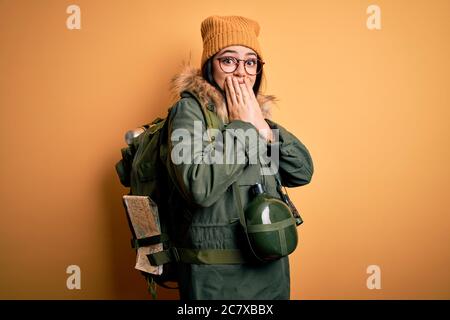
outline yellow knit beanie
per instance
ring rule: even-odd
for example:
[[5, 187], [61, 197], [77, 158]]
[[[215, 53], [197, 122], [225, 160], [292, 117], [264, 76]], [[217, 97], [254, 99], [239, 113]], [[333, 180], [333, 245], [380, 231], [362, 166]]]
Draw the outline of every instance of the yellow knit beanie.
[[257, 38], [259, 34], [260, 28], [259, 24], [255, 21], [250, 19], [238, 16], [210, 16], [203, 21], [201, 25], [201, 33], [203, 41], [203, 52], [201, 62], [201, 68], [207, 60], [225, 47], [233, 45], [243, 45], [255, 51], [262, 60], [261, 50]]

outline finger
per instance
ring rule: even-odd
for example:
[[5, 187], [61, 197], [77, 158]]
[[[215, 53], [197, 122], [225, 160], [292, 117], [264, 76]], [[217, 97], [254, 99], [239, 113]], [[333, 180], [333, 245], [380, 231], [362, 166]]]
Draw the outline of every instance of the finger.
[[230, 100], [232, 105], [237, 105], [236, 92], [235, 94], [234, 86], [233, 86], [231, 77], [227, 77], [226, 79], [226, 83], [227, 87], [228, 87]]
[[248, 92], [249, 94], [250, 99], [256, 98], [251, 84], [250, 79], [246, 78], [245, 77], [244, 82], [245, 84]]
[[245, 81], [245, 79], [243, 84], [240, 84], [240, 88], [242, 93], [243, 101], [246, 106], [249, 106], [250, 104], [250, 95], [248, 91], [247, 85]]
[[250, 80], [249, 78], [245, 78], [244, 81], [245, 85], [247, 88], [248, 94], [249, 92], [250, 98], [253, 94], [254, 97], [255, 93], [253, 92], [252, 83], [251, 85]]
[[242, 96], [242, 92], [237, 79], [234, 76], [233, 78], [233, 85], [236, 97], [237, 103], [241, 105], [243, 104]]

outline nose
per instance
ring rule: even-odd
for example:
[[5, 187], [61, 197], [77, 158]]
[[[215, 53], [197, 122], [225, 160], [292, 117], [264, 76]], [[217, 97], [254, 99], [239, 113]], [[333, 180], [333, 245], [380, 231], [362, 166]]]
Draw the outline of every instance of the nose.
[[244, 65], [245, 61], [240, 60], [238, 65], [236, 71], [235, 69], [234, 75], [238, 77], [242, 77], [246, 75], [246, 71]]

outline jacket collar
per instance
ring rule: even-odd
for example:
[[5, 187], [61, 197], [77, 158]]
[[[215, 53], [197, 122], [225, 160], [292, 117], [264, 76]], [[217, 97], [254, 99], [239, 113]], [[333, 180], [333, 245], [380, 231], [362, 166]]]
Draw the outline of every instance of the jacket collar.
[[[227, 109], [225, 100], [221, 93], [216, 88], [210, 84], [202, 77], [200, 69], [189, 66], [184, 66], [182, 71], [171, 79], [171, 88], [174, 95], [178, 98], [184, 90], [193, 93], [199, 100], [203, 108], [207, 108], [211, 103], [215, 105], [215, 110], [221, 120], [225, 123], [229, 123]], [[258, 94], [257, 98], [264, 117], [271, 120], [271, 109], [276, 100], [275, 96]]]

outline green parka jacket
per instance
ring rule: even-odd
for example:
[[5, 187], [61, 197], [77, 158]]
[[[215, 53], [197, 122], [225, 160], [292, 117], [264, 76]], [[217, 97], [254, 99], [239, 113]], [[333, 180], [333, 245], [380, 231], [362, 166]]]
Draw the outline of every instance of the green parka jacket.
[[[198, 249], [241, 249], [245, 241], [240, 233], [237, 200], [231, 187], [233, 183], [237, 184], [243, 207], [251, 200], [249, 193], [250, 186], [258, 182], [264, 184], [268, 193], [280, 199], [274, 175], [261, 175], [261, 163], [250, 163], [248, 155], [255, 151], [252, 147], [245, 144], [240, 132], [236, 131], [235, 139], [224, 143], [233, 143], [235, 152], [243, 151], [247, 157], [244, 163], [235, 160], [225, 163], [206, 163], [202, 161], [204, 154], [202, 149], [190, 148], [195, 141], [204, 147], [211, 143], [211, 139], [206, 139], [194, 131], [201, 124], [202, 132], [206, 132], [206, 124], [202, 108], [206, 108], [216, 113], [221, 132], [227, 129], [256, 129], [253, 125], [247, 122], [236, 120], [228, 122], [225, 102], [220, 93], [202, 77], [199, 70], [192, 68], [187, 68], [173, 79], [174, 90], [181, 97], [173, 107], [168, 118], [169, 141], [169, 152], [177, 152], [186, 146], [192, 151], [189, 155], [192, 160], [184, 163], [169, 161], [168, 171], [177, 188], [170, 195], [170, 210], [176, 234], [174, 241], [178, 247]], [[290, 277], [288, 256], [275, 261], [266, 263], [224, 264], [193, 264], [179, 263], [179, 286], [181, 299], [290, 299]], [[258, 100], [270, 128], [279, 129], [279, 175], [282, 185], [289, 187], [301, 186], [310, 182], [313, 172], [313, 164], [307, 148], [293, 135], [281, 126], [270, 120], [269, 106], [274, 97], [258, 95]], [[173, 139], [173, 133], [188, 133], [192, 139]]]

